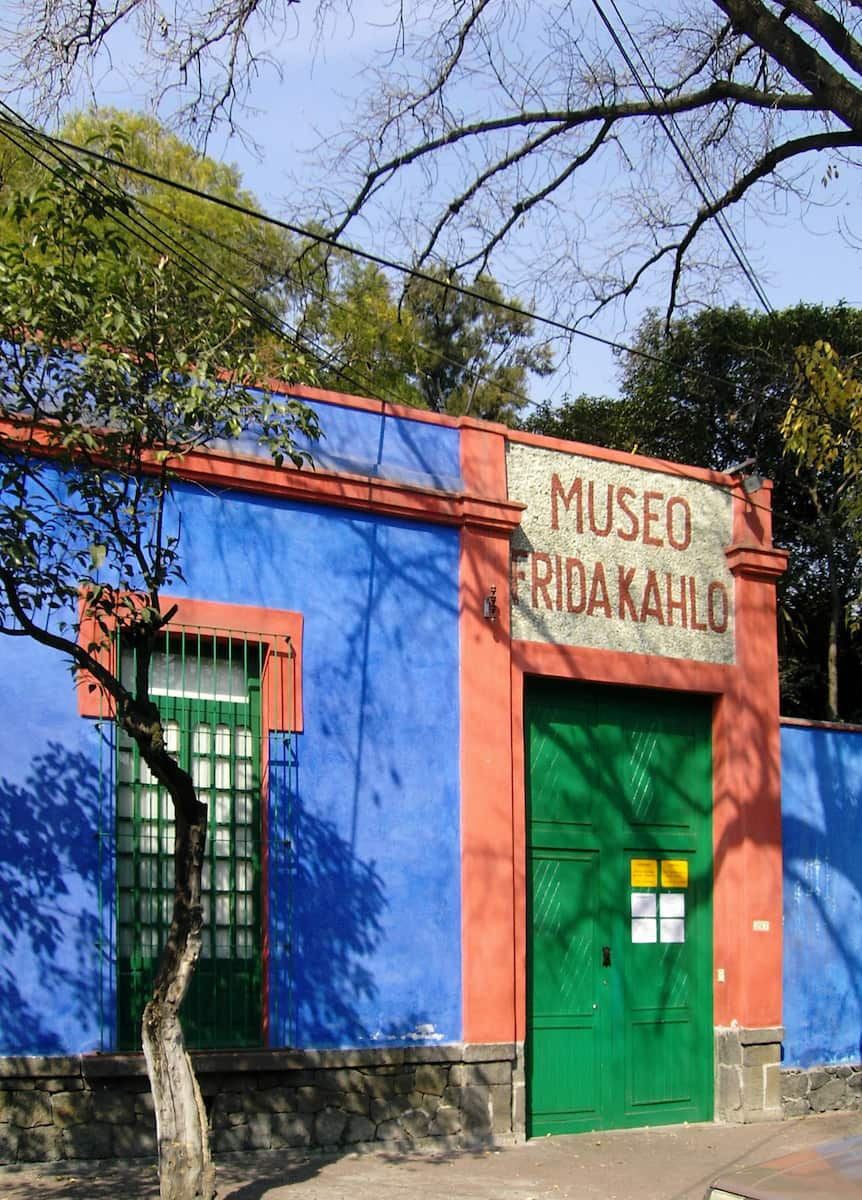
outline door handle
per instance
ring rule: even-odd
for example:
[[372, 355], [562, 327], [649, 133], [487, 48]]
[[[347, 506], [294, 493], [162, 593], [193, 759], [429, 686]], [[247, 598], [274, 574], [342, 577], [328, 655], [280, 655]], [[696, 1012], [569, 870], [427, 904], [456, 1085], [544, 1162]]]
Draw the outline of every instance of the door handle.
[[611, 966], [611, 950], [609, 946], [602, 946], [602, 966], [606, 968]]

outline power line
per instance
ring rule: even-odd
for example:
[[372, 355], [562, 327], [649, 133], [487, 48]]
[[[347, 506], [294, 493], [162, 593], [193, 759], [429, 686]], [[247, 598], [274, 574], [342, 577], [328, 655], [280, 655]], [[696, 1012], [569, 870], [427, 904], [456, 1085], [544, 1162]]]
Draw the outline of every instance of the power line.
[[[651, 67], [639, 47], [615, 0], [609, 0], [616, 15], [646, 71], [655, 90], [656, 96], [651, 95], [634, 63], [601, 5], [600, 0], [592, 0], [593, 5], [647, 102], [662, 104], [666, 110], [664, 115], [657, 113], [656, 117], [662, 129], [703, 202], [714, 207], [719, 203], [704, 173], [690, 162], [677, 141], [678, 136], [695, 162], [696, 158], [683, 130], [679, 126], [674, 114], [670, 112]], [[721, 211], [716, 211], [713, 218], [721, 234], [764, 310], [772, 316], [774, 310], [743, 249]]]
[[[0, 133], [11, 128], [44, 147], [59, 160], [76, 165], [73, 156], [80, 155], [160, 184], [317, 243], [370, 262], [382, 268], [396, 271], [438, 287], [445, 287], [457, 294], [572, 335], [584, 338], [667, 368], [682, 376], [726, 386], [728, 380], [698, 369], [683, 367], [663, 356], [582, 330], [552, 318], [545, 317], [512, 303], [487, 297], [471, 289], [357, 248], [329, 236], [282, 220], [222, 197], [215, 196], [157, 173], [87, 147], [83, 147], [49, 135], [28, 125], [4, 103], [0, 107], [13, 115], [13, 119], [0, 117]], [[303, 336], [297, 330], [291, 330], [268, 310], [264, 310], [269, 321], [279, 322], [278, 332], [295, 341]], [[339, 366], [336, 370], [341, 378], [351, 382], [350, 373]], [[374, 393], [384, 390], [376, 386], [368, 388], [366, 380], [361, 389]], [[314, 348], [311, 355], [321, 362], [319, 348]], [[224, 282], [209, 265], [205, 264], [207, 271]], [[118, 194], [128, 202], [129, 196], [118, 188]], [[159, 239], [165, 235], [150, 223]], [[228, 286], [241, 293], [239, 286], [228, 281]], [[331, 364], [332, 355], [324, 350], [326, 361]], [[173, 242], [184, 255], [186, 250], [178, 243]], [[260, 304], [256, 297], [251, 297], [255, 305]]]

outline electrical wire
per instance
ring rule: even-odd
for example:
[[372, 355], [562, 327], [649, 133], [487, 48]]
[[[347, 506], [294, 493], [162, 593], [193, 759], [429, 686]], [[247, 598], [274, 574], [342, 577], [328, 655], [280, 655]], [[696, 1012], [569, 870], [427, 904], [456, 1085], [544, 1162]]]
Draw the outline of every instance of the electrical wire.
[[[647, 102], [651, 104], [658, 102], [665, 107], [665, 114], [656, 114], [659, 124], [703, 202], [714, 207], [719, 202], [699, 164], [693, 166], [678, 142], [679, 138], [696, 164], [696, 157], [685, 135], [663, 96], [651, 67], [639, 47], [615, 0], [609, 0], [616, 15], [649, 77], [656, 95], [650, 93], [632, 59], [598, 0], [592, 0], [593, 5]], [[723, 212], [717, 211], [713, 218], [723, 238], [765, 312], [774, 316], [774, 309], [745, 252], [734, 232], [727, 222]]]
[[[4, 109], [12, 118], [0, 116], [0, 134], [10, 127], [18, 131], [24, 126], [29, 136], [43, 146], [50, 146], [67, 162], [76, 162], [75, 156], [81, 155], [156, 183], [165, 186], [290, 233], [296, 236], [372, 263], [384, 269], [395, 271], [438, 287], [445, 287], [457, 294], [552, 328], [569, 335], [584, 338], [645, 361], [670, 368], [675, 374], [725, 387], [728, 380], [699, 369], [683, 367], [664, 356], [586, 331], [503, 300], [490, 299], [471, 289], [358, 248], [321, 233], [282, 220], [222, 197], [214, 196], [191, 186], [93, 149], [50, 136], [26, 123], [6, 105], [0, 102], [0, 114]], [[340, 377], [350, 381], [347, 372], [338, 367]], [[290, 335], [294, 338], [302, 336], [294, 329]], [[363, 390], [379, 391], [381, 389], [363, 386]], [[527, 404], [537, 404], [528, 398]]]

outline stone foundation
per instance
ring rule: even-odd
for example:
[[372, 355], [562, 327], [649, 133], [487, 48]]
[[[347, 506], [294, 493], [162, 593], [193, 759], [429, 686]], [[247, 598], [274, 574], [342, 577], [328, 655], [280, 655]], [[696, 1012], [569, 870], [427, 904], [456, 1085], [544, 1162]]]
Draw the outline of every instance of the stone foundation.
[[799, 1068], [786, 1068], [781, 1071], [782, 1100], [786, 1116], [801, 1116], [839, 1110], [857, 1111], [862, 1109], [862, 1064], [847, 1065], [828, 1065], [805, 1069]]
[[[349, 1051], [267, 1051], [200, 1053], [192, 1056], [210, 1119], [213, 1153], [278, 1149], [355, 1150], [370, 1146], [399, 1148], [466, 1146], [512, 1142], [524, 1137], [524, 1080], [522, 1047], [510, 1044], [468, 1045]], [[143, 1059], [141, 1055], [97, 1055], [68, 1058], [0, 1058], [0, 1163], [155, 1156], [154, 1116]]]
[[784, 1030], [780, 1027], [753, 1028], [749, 1029], [734, 1026], [715, 1029], [716, 1069], [715, 1116], [717, 1120], [740, 1123], [782, 1119], [781, 1079], [780, 1056]]

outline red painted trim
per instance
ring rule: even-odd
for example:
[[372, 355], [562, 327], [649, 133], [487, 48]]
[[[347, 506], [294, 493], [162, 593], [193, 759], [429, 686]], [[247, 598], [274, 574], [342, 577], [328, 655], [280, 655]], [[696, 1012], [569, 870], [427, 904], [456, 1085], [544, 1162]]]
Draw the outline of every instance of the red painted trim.
[[796, 727], [829, 730], [839, 732], [862, 733], [862, 725], [838, 722], [816, 720], [786, 717], [781, 716], [780, 721], [781, 726]]
[[[271, 459], [209, 450], [189, 453], [171, 466], [177, 478], [186, 482], [239, 490], [289, 501], [330, 505], [371, 513], [459, 527], [469, 525], [511, 531], [519, 522], [524, 505], [505, 499], [505, 486], [499, 494], [475, 495], [465, 492], [451, 492], [374, 477], [287, 466], [277, 467]], [[0, 421], [0, 433], [12, 438], [17, 430], [8, 422]], [[156, 472], [162, 467], [154, 459], [144, 462], [144, 469]], [[47, 440], [46, 435], [37, 430], [34, 436], [44, 444]], [[43, 451], [48, 456], [55, 452], [46, 444]], [[405, 409], [402, 415], [407, 416], [419, 410]], [[435, 414], [426, 414], [439, 422], [443, 420]]]
[[[461, 535], [460, 566], [462, 915], [462, 1037], [469, 1042], [512, 1041], [514, 1034], [515, 994], [513, 951], [516, 918], [512, 877], [513, 845], [511, 710], [509, 663], [509, 537], [464, 529]], [[492, 585], [497, 588], [498, 617], [493, 622], [484, 617], [484, 603]]]
[[770, 489], [765, 487], [750, 497], [739, 488], [734, 496], [734, 543], [726, 552], [734, 578], [734, 611], [736, 663], [731, 686], [716, 709], [714, 745], [714, 964], [725, 971], [724, 983], [714, 982], [715, 1024], [756, 1028], [782, 1024], [782, 868], [780, 786], [780, 745], [775, 583], [786, 562], [786, 554], [771, 547]]
[[185, 481], [237, 489], [294, 501], [335, 505], [381, 515], [387, 515], [455, 526], [474, 524], [493, 529], [510, 530], [518, 524], [524, 506], [501, 499], [447, 492], [403, 484], [383, 479], [332, 473], [321, 470], [300, 470], [276, 467], [271, 461], [255, 458], [243, 458], [212, 452], [207, 454], [189, 454], [176, 469], [177, 476]]
[[289, 385], [277, 380], [270, 380], [265, 383], [266, 388], [274, 394], [288, 396], [316, 403], [329, 404], [339, 407], [367, 412], [372, 414], [455, 428], [459, 427], [463, 419], [445, 414], [440, 414], [406, 405], [303, 385]]
[[[274, 719], [275, 712], [269, 713], [271, 708], [284, 713], [290, 701], [290, 728], [296, 732], [303, 732], [302, 677], [302, 647], [303, 619], [301, 614], [291, 611], [192, 599], [165, 594], [161, 597], [165, 610], [175, 605], [177, 610], [168, 628], [183, 626], [266, 641], [267, 637], [289, 637], [296, 656], [293, 660], [276, 652], [277, 669], [273, 678], [272, 647], [267, 647], [263, 670], [269, 682], [268, 695], [277, 697], [277, 706], [270, 698], [264, 706], [262, 681], [262, 718]], [[114, 714], [111, 698], [104, 695], [88, 673], [82, 671], [77, 675], [78, 709], [81, 716], [93, 718]], [[83, 599], [80, 603], [81, 616], [78, 641], [85, 647], [100, 641], [100, 634], [92, 617], [85, 616]], [[107, 668], [116, 672], [116, 648], [113, 640], [99, 652]]]
[[542, 435], [508, 430], [509, 442], [535, 446], [545, 450], [554, 450], [591, 459], [623, 464], [653, 472], [658, 472], [682, 478], [708, 482], [731, 492], [738, 486], [738, 480], [724, 473], [708, 469], [685, 465], [669, 461]]

